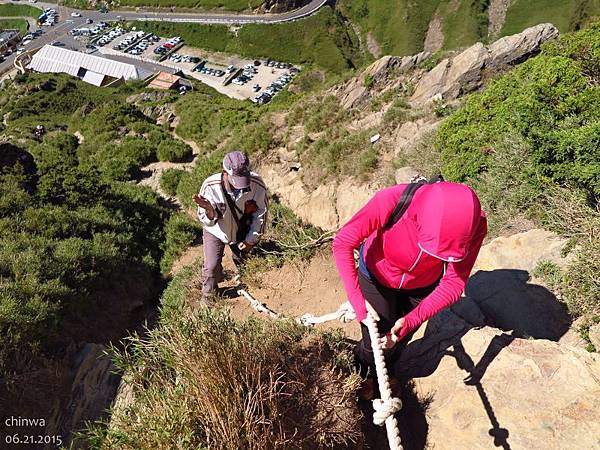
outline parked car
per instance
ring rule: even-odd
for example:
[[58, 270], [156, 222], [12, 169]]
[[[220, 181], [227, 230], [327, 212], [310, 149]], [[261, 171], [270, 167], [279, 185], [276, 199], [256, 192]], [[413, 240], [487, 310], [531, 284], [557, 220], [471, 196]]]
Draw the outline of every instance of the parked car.
[[81, 17], [81, 13], [75, 11], [71, 13], [71, 17]]

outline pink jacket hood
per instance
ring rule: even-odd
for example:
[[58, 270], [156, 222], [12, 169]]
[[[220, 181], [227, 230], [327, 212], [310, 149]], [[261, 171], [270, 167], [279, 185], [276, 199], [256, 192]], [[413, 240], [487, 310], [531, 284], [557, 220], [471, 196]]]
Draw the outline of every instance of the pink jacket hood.
[[[471, 188], [463, 184], [445, 182], [432, 185], [418, 193], [420, 202], [415, 202], [414, 213], [416, 217], [417, 231], [417, 244], [425, 252], [437, 258], [447, 262], [457, 262], [464, 259], [476, 230], [479, 226], [481, 218], [481, 206], [478, 198]], [[460, 214], [455, 213], [460, 210]]]

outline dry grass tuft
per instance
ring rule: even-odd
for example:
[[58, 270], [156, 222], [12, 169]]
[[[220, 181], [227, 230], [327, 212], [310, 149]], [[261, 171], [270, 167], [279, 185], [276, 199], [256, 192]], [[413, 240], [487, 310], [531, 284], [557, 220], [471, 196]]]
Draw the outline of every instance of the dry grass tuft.
[[235, 321], [222, 311], [201, 310], [189, 318], [174, 320], [151, 332], [147, 340], [133, 339], [125, 352], [117, 358], [120, 366], [127, 371], [133, 387], [135, 399], [131, 405], [115, 412], [108, 428], [91, 430], [92, 442], [99, 448], [140, 449], [182, 449], [199, 448], [222, 449], [329, 448], [346, 448], [360, 439], [361, 415], [357, 407], [355, 394], [361, 380], [356, 374], [345, 373], [333, 364], [336, 356], [329, 338], [291, 323], [260, 320]]

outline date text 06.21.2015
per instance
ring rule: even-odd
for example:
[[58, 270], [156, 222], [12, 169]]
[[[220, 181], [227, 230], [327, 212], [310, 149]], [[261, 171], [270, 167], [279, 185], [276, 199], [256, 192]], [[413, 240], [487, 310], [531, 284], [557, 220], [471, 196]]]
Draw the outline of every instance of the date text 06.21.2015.
[[9, 446], [12, 445], [18, 446], [19, 445], [29, 445], [52, 444], [56, 445], [58, 447], [62, 445], [62, 439], [60, 435], [26, 434], [28, 433], [13, 433], [3, 436], [3, 443]]

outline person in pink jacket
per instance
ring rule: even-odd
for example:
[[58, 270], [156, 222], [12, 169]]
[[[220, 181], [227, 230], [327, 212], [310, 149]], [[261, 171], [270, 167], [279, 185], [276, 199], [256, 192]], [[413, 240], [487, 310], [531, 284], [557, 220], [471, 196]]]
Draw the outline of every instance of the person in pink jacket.
[[[424, 322], [459, 299], [464, 289], [487, 231], [487, 221], [475, 191], [463, 184], [443, 181], [421, 186], [415, 193], [407, 209], [397, 222], [388, 228], [385, 225], [407, 186], [403, 184], [381, 190], [339, 230], [333, 242], [334, 259], [350, 303], [361, 322], [367, 317], [367, 310], [378, 320], [378, 327], [382, 337], [381, 342], [388, 364], [394, 363], [416, 329]], [[354, 350], [363, 375], [374, 372], [374, 360], [367, 326], [362, 324], [362, 339]], [[359, 249], [358, 269], [354, 260], [354, 252]]]

